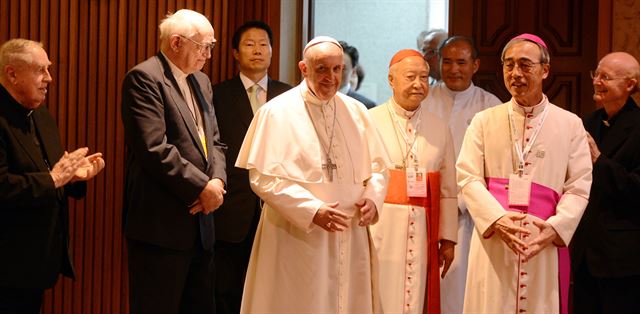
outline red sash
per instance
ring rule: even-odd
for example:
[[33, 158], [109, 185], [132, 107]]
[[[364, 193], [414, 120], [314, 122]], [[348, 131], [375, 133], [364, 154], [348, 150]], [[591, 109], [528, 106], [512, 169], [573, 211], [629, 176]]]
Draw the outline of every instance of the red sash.
[[440, 176], [438, 172], [431, 172], [427, 173], [427, 183], [428, 197], [424, 198], [420, 197], [407, 197], [406, 176], [405, 171], [393, 169], [389, 171], [391, 176], [389, 184], [388, 191], [384, 203], [420, 206], [425, 208], [427, 228], [428, 265], [427, 274], [427, 285], [423, 313], [436, 314], [440, 314], [440, 279], [438, 254], [439, 248], [438, 241], [440, 201]]

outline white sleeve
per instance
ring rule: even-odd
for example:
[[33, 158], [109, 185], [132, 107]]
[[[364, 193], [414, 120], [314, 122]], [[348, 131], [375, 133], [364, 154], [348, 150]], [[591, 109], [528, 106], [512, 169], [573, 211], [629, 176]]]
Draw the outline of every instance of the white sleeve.
[[253, 168], [249, 170], [250, 183], [253, 191], [272, 208], [275, 210], [288, 221], [295, 226], [308, 233], [314, 229], [313, 218], [318, 210], [325, 202], [318, 199], [309, 191], [300, 185], [293, 181], [276, 177], [265, 175]]

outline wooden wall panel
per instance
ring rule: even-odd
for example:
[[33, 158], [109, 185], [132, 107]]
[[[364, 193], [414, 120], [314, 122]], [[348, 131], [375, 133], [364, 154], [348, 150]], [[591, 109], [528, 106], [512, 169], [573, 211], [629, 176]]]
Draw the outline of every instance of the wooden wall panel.
[[553, 103], [581, 115], [593, 111], [592, 88], [589, 73], [597, 64], [598, 40], [597, 36], [598, 4], [598, 0], [550, 0], [528, 1], [490, 0], [450, 0], [450, 34], [470, 36], [475, 40], [480, 54], [481, 66], [474, 79], [475, 84], [495, 94], [504, 101], [510, 100], [510, 95], [504, 86], [500, 58], [501, 51], [508, 40], [521, 33], [532, 33], [541, 37], [549, 47], [551, 58], [551, 67], [550, 76], [544, 81], [544, 91]]
[[[618, 51], [624, 51], [629, 53], [634, 56], [637, 60], [640, 60], [640, 1], [622, 0], [613, 0], [613, 9], [607, 13], [612, 14], [612, 18], [607, 19], [608, 22], [612, 22], [613, 26], [604, 26], [606, 30], [612, 28], [611, 38], [612, 38], [610, 50], [605, 52]], [[635, 102], [640, 104], [640, 93], [634, 95]], [[607, 1], [600, 1], [610, 3], [611, 0]]]
[[[233, 76], [236, 71], [231, 52], [231, 37], [236, 27], [248, 20], [259, 19], [268, 23], [273, 29], [275, 36], [280, 33], [280, 0], [0, 0], [0, 44], [11, 38], [25, 38], [42, 42], [52, 62], [51, 71], [53, 78], [45, 104], [57, 121], [63, 144], [69, 150], [87, 145], [93, 151], [103, 152], [107, 167], [102, 174], [89, 183], [87, 197], [80, 201], [70, 201], [70, 243], [78, 280], [60, 279], [55, 288], [46, 291], [42, 313], [128, 313], [126, 262], [126, 254], [122, 234], [122, 191], [124, 172], [124, 141], [120, 115], [121, 83], [127, 70], [156, 53], [158, 49], [158, 24], [168, 12], [184, 8], [196, 10], [209, 18], [215, 30], [215, 36], [218, 41], [211, 61], [207, 62], [203, 70], [215, 83]], [[275, 38], [270, 75], [277, 78], [279, 49]]]

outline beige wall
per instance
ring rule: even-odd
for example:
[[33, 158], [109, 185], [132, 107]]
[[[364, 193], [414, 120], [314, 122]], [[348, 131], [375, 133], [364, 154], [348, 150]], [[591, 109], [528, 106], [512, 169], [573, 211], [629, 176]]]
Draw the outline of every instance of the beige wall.
[[[612, 51], [624, 51], [633, 55], [636, 59], [640, 60], [640, 1], [632, 0], [614, 0], [612, 14]], [[634, 98], [640, 105], [640, 93], [636, 93]]]

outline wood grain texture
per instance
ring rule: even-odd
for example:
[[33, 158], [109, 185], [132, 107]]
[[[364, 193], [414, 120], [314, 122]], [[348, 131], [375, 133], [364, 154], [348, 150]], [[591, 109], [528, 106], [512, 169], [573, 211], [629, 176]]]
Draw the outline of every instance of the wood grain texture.
[[[52, 62], [51, 71], [53, 79], [45, 104], [56, 119], [64, 147], [69, 150], [85, 146], [103, 153], [107, 165], [103, 173], [89, 183], [87, 197], [80, 201], [70, 201], [70, 244], [77, 275], [77, 280], [61, 279], [55, 288], [46, 291], [42, 313], [128, 313], [128, 298], [125, 248], [122, 235], [122, 190], [124, 175], [124, 136], [120, 116], [121, 83], [127, 71], [135, 65], [158, 52], [158, 25], [168, 12], [186, 8], [198, 11], [208, 17], [215, 29], [215, 36], [218, 41], [211, 60], [205, 64], [204, 71], [214, 83], [232, 77], [236, 71], [231, 52], [231, 38], [235, 29], [246, 21], [256, 19], [266, 21], [277, 35], [280, 31], [280, 0], [42, 0], [0, 0], [0, 44], [12, 38], [25, 38], [42, 42]], [[278, 78], [278, 46], [274, 45], [270, 75]]]

